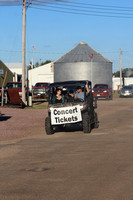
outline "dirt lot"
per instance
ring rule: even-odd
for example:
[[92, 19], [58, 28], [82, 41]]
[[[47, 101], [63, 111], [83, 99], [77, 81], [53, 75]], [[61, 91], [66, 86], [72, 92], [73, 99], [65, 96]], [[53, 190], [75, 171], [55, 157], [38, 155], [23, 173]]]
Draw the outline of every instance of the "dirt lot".
[[85, 134], [80, 130], [67, 130], [67, 132], [57, 132], [53, 135], [47, 136], [44, 129], [44, 120], [47, 114], [47, 110], [0, 108], [2, 115], [0, 123], [0, 191], [0, 200], [82, 200], [133, 200], [133, 116], [133, 99], [124, 99], [114, 98], [113, 101], [101, 100], [98, 101], [98, 108], [97, 110], [100, 123], [100, 128], [92, 130], [91, 134]]
[[[19, 138], [32, 135], [37, 135], [42, 134], [43, 136], [46, 135], [45, 132], [44, 124], [45, 118], [47, 115], [47, 110], [45, 109], [34, 109], [2, 108], [1, 106], [0, 110], [2, 115], [0, 119], [0, 141], [12, 139]], [[129, 129], [130, 132], [131, 127], [132, 129], [131, 124], [129, 128], [129, 123], [130, 123], [133, 105], [133, 99], [120, 99], [116, 96], [113, 101], [101, 100], [98, 101], [98, 108], [96, 109], [100, 123], [100, 127], [97, 129], [92, 130], [92, 134], [104, 134], [104, 131], [106, 134], [118, 132], [118, 130], [123, 132], [124, 131], [128, 129]], [[80, 130], [77, 132], [81, 133]], [[127, 119], [128, 116], [128, 121]]]

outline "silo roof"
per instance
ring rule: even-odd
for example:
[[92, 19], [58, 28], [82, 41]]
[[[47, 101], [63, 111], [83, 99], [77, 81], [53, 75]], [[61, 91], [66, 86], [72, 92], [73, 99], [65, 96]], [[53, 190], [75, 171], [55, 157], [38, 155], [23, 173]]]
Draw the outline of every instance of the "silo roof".
[[87, 45], [87, 43], [83, 42], [80, 43], [75, 47], [71, 50], [56, 61], [54, 62], [61, 63], [65, 63], [86, 62], [112, 62], [106, 58], [101, 54], [94, 50], [94, 49]]

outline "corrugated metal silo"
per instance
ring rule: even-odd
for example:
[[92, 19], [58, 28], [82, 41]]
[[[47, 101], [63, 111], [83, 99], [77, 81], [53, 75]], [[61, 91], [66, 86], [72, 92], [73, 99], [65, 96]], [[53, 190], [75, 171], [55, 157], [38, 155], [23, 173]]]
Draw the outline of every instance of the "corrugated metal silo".
[[57, 60], [54, 64], [54, 82], [62, 81], [77, 80], [88, 80], [92, 81], [92, 85], [96, 84], [97, 83], [106, 83], [112, 86], [112, 62], [96, 51], [83, 42], [79, 44], [74, 48], [66, 54]]

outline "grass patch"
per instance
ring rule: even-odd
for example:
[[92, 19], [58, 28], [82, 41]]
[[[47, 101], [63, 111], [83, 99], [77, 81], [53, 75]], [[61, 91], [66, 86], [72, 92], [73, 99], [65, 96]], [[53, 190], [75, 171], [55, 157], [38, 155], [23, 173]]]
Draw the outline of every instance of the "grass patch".
[[115, 97], [119, 97], [119, 93], [113, 93], [114, 98]]
[[45, 104], [37, 104], [39, 105], [33, 104], [33, 106], [31, 107], [25, 107], [25, 109], [47, 109], [49, 107]]

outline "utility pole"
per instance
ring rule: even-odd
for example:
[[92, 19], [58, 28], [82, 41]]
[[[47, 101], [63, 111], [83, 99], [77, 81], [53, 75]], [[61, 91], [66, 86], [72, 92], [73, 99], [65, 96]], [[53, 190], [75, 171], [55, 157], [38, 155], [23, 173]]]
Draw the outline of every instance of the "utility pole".
[[26, 79], [26, 75], [25, 62], [25, 41], [26, 27], [26, 0], [23, 0], [23, 25], [22, 40], [22, 99], [25, 104], [26, 99], [25, 96]]
[[122, 74], [121, 61], [121, 47], [120, 49], [120, 90], [122, 87]]

